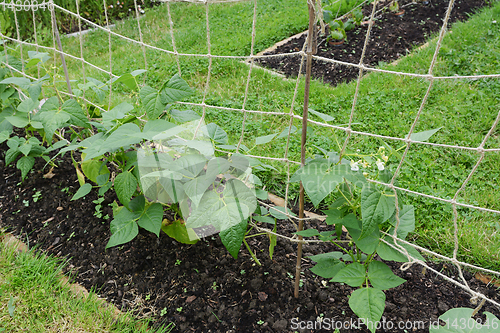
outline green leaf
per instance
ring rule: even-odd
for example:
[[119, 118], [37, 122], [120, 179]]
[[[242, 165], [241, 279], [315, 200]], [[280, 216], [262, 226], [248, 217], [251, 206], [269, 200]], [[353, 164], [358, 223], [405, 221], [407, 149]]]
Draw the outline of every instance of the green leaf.
[[133, 90], [137, 89], [137, 84], [134, 77], [131, 73], [127, 73], [123, 75], [122, 75], [113, 82], [119, 83], [121, 83], [120, 82], [124, 84], [129, 88]]
[[274, 206], [269, 208], [269, 213], [274, 217], [277, 219], [281, 219], [282, 220], [290, 218], [284, 214], [287, 214], [295, 217], [296, 215], [289, 209], [285, 209], [285, 207], [278, 206]]
[[28, 113], [34, 110], [38, 105], [31, 99], [26, 99], [18, 105], [17, 110], [17, 111], [25, 113]]
[[255, 143], [256, 145], [265, 144], [269, 142], [275, 138], [278, 133], [274, 133], [274, 134], [267, 135], [265, 136], [261, 136], [256, 138]]
[[12, 318], [14, 315], [14, 313], [16, 308], [14, 304], [15, 304], [15, 300], [13, 296], [11, 296], [8, 302], [8, 308], [9, 314]]
[[256, 189], [256, 197], [261, 200], [268, 200], [268, 192], [264, 190], [258, 189]]
[[367, 324], [368, 329], [373, 333], [376, 331], [376, 325], [381, 319], [385, 306], [385, 300], [386, 298], [384, 292], [378, 289], [372, 288], [361, 288], [354, 291], [349, 299], [349, 305], [353, 312], [360, 318], [363, 323]]
[[115, 191], [119, 200], [124, 206], [128, 207], [129, 202], [137, 187], [137, 180], [133, 174], [128, 171], [126, 171], [119, 174], [115, 177], [114, 184]]
[[[411, 205], [403, 205], [403, 207], [399, 214], [400, 221], [397, 232], [397, 236], [402, 239], [405, 239], [409, 233], [414, 231], [415, 227], [415, 220], [414, 207]], [[396, 224], [396, 220], [393, 223], [394, 227]]]
[[55, 131], [59, 128], [61, 128], [65, 126], [67, 122], [71, 118], [68, 114], [64, 112], [52, 111], [41, 112], [37, 113], [43, 125], [45, 132], [45, 137], [47, 141], [51, 142]]
[[161, 228], [169, 237], [173, 238], [179, 242], [185, 244], [194, 244], [198, 242], [198, 239], [192, 239], [189, 237], [189, 233], [185, 225], [183, 224], [179, 221], [175, 221], [169, 224], [163, 224]]
[[309, 112], [317, 116], [322, 119], [322, 120], [326, 122], [333, 121], [335, 118], [331, 116], [314, 110], [309, 108]]
[[368, 184], [363, 187], [361, 195], [362, 229], [360, 239], [361, 239], [369, 235], [377, 228], [378, 224], [382, 223], [391, 217], [395, 209], [395, 198], [392, 196], [388, 196], [382, 193], [374, 186]]
[[91, 191], [92, 187], [92, 185], [88, 183], [84, 183], [73, 196], [71, 199], [71, 201], [72, 201], [76, 200], [85, 196]]
[[379, 230], [377, 225], [375, 229], [372, 233], [362, 238], [361, 237], [361, 231], [359, 227], [351, 226], [346, 226], [356, 245], [365, 253], [370, 254], [374, 252], [379, 244], [380, 234]]
[[425, 131], [411, 134], [410, 139], [414, 141], [419, 141], [423, 142], [427, 141], [430, 137], [442, 128], [443, 127], [438, 127], [440, 128]]
[[175, 127], [177, 127], [177, 125], [162, 119], [154, 119], [156, 120], [151, 120], [146, 123], [143, 129], [142, 133], [142, 137], [147, 140], [153, 140], [153, 138], [157, 135], [161, 133], [169, 130]]
[[6, 120], [14, 126], [19, 128], [23, 128], [27, 126], [29, 123], [29, 121], [26, 115], [20, 114], [15, 114], [17, 115], [9, 116], [5, 117]]
[[193, 90], [189, 86], [178, 74], [175, 74], [169, 81], [164, 84], [161, 90], [161, 99], [163, 104], [173, 103], [181, 100], [193, 94]]
[[19, 170], [21, 170], [22, 176], [22, 180], [24, 180], [24, 179], [28, 173], [32, 168], [34, 165], [35, 161], [34, 157], [28, 156], [23, 156], [18, 160], [16, 165]]
[[288, 137], [289, 134], [291, 135], [292, 134], [296, 132], [297, 132], [297, 127], [292, 125], [290, 132], [290, 134], [289, 132], [289, 128], [285, 128], [279, 135], [277, 138], [279, 139], [281, 138]]
[[217, 143], [225, 145], [228, 141], [228, 136], [227, 134], [221, 127], [214, 123], [211, 123], [204, 126], [201, 129], [201, 131], [212, 140]]
[[24, 154], [26, 157], [29, 154], [32, 149], [33, 145], [30, 144], [26, 142], [26, 143], [22, 145], [18, 148], [20, 152]]
[[135, 238], [139, 232], [138, 227], [136, 220], [139, 214], [131, 212], [127, 209], [122, 207], [119, 213], [115, 215], [114, 219], [111, 222], [110, 227], [112, 235], [109, 240], [106, 246], [106, 249], [115, 246], [123, 244], [128, 242]]
[[330, 279], [334, 277], [337, 273], [345, 267], [345, 264], [339, 260], [342, 256], [342, 253], [337, 251], [326, 253], [308, 257], [308, 258], [318, 263], [310, 269], [313, 273], [322, 277], [326, 279]]
[[0, 132], [0, 144], [7, 140], [8, 140], [8, 139], [10, 135], [11, 131], [5, 130]]
[[92, 159], [93, 160], [87, 160], [81, 163], [81, 168], [86, 177], [92, 181], [92, 182], [97, 183], [97, 177], [104, 174], [109, 174], [110, 172], [106, 165], [106, 163], [101, 161]]
[[320, 234], [318, 230], [314, 229], [305, 229], [307, 230], [298, 231], [293, 233], [296, 234], [300, 236], [307, 237], [319, 236]]
[[192, 110], [178, 111], [180, 110], [172, 109], [170, 112], [170, 116], [176, 121], [182, 123], [200, 119], [201, 117], [199, 114]]
[[331, 167], [331, 165], [326, 159], [317, 159], [304, 166], [300, 177], [305, 190], [305, 191], [316, 208], [319, 204], [326, 196], [337, 188], [338, 184], [342, 183], [345, 174], [338, 167], [340, 166]]
[[61, 111], [69, 115], [71, 124], [77, 126], [87, 128], [91, 128], [86, 115], [79, 103], [74, 99], [67, 99], [61, 107]]
[[237, 259], [240, 248], [247, 230], [247, 221], [243, 221], [227, 229], [222, 231], [221, 231], [219, 235], [223, 244], [231, 255], [236, 259]]
[[220, 194], [213, 191], [205, 192], [199, 206], [191, 214], [187, 220], [186, 225], [189, 228], [196, 228], [209, 225], [213, 225], [218, 230], [224, 230], [232, 227], [247, 219], [255, 210], [257, 206], [255, 196], [252, 190], [247, 187], [244, 183], [236, 179], [231, 179], [226, 182], [224, 190]]
[[144, 106], [149, 120], [153, 120], [158, 118], [162, 114], [166, 107], [167, 103], [162, 101], [160, 93], [156, 90], [148, 86], [144, 86], [140, 91], [139, 95]]
[[[408, 262], [408, 257], [404, 254], [381, 241], [377, 249], [377, 254], [384, 260], [402, 262]], [[402, 243], [397, 243], [401, 246], [413, 257], [419, 260], [426, 261], [424, 257], [413, 247], [410, 245]], [[386, 237], [389, 243], [395, 246], [392, 238]]]
[[340, 282], [345, 283], [352, 287], [359, 287], [364, 283], [366, 278], [366, 274], [364, 266], [359, 263], [355, 262], [348, 265], [341, 270], [332, 278], [331, 282]]
[[368, 267], [368, 277], [372, 286], [375, 288], [382, 290], [386, 290], [396, 287], [407, 281], [395, 275], [392, 271], [385, 263], [378, 261], [372, 261]]
[[205, 175], [200, 175], [184, 184], [184, 190], [186, 194], [191, 200], [195, 207], [199, 206], [200, 201], [207, 190], [214, 180], [214, 178], [210, 177], [207, 178]]
[[10, 77], [1, 81], [0, 84], [13, 84], [19, 86], [24, 89], [31, 84], [31, 80], [27, 79], [29, 78], [21, 77]]
[[483, 313], [486, 315], [486, 320], [481, 323], [476, 321], [472, 316], [474, 309], [468, 308], [452, 308], [439, 317], [445, 324], [443, 327], [437, 321], [432, 323], [429, 328], [429, 333], [473, 333], [477, 332], [484, 333], [498, 333], [500, 322], [499, 324], [500, 319], [488, 311]]
[[158, 203], [154, 203], [145, 209], [138, 221], [138, 225], [143, 228], [155, 234], [159, 237], [159, 233], [161, 229], [163, 216], [163, 209], [162, 205]]
[[274, 224], [276, 223], [275, 219], [269, 216], [257, 216], [259, 215], [251, 217], [253, 218], [253, 219], [259, 222], [269, 223], [270, 224]]

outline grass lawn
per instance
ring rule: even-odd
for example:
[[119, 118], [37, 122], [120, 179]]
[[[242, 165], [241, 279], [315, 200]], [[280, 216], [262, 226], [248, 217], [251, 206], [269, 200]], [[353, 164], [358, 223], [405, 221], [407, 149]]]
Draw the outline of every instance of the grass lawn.
[[[74, 288], [61, 280], [63, 264], [60, 260], [37, 253], [32, 250], [28, 252], [19, 252], [16, 244], [4, 242], [0, 242], [0, 332], [28, 332], [32, 333], [63, 332], [104, 332], [115, 333], [138, 332], [153, 332], [148, 326], [147, 321], [134, 319], [132, 315], [127, 313], [115, 313], [114, 307], [97, 298], [93, 293], [87, 296], [75, 293]], [[167, 327], [153, 331], [159, 333], [168, 332], [172, 329]]]
[[[491, 127], [499, 111], [500, 97], [500, 79], [476, 80], [436, 80], [415, 132], [441, 128], [430, 140], [436, 143], [472, 147], [477, 147]], [[203, 5], [180, 3], [170, 4], [176, 48], [179, 53], [204, 54], [208, 53], [206, 15], [210, 18], [210, 54], [240, 56], [250, 55], [253, 2], [209, 5], [208, 13]], [[407, 135], [429, 83], [426, 79], [373, 72], [362, 80], [355, 112], [353, 130], [403, 138]], [[500, 13], [500, 3], [494, 2], [492, 8], [486, 8], [467, 22], [454, 24], [442, 47], [434, 74], [444, 76], [500, 73]], [[477, 153], [465, 150], [413, 144], [398, 177], [400, 187], [447, 199], [453, 197], [479, 158]], [[198, 93], [188, 101], [200, 103], [204, 97], [205, 83], [210, 79], [205, 103], [209, 105], [236, 108], [243, 107], [248, 67], [238, 60], [213, 58], [211, 76], [207, 74], [208, 62], [207, 58], [180, 56], [179, 61], [183, 77]], [[255, 137], [283, 131], [286, 127], [296, 82], [285, 80], [256, 68], [252, 72], [245, 108], [262, 111], [284, 112], [284, 115], [251, 115], [247, 118], [243, 143], [250, 148], [254, 147]], [[500, 220], [497, 215], [459, 207], [459, 259], [491, 269], [500, 270]], [[294, 0], [258, 1], [254, 54], [276, 42], [305, 29], [307, 24], [307, 7], [303, 1]], [[415, 206], [417, 229], [412, 238], [416, 243], [448, 256], [453, 250], [452, 205], [417, 196], [408, 196]], [[488, 152], [477, 171], [459, 196], [459, 202], [500, 211], [500, 193], [497, 180], [500, 176], [500, 159], [497, 152]], [[355, 87], [354, 83], [332, 87], [315, 80], [311, 87], [310, 108], [334, 117], [334, 124], [348, 123]], [[141, 19], [144, 42], [173, 52], [167, 6], [163, 5], [148, 12]], [[121, 75], [145, 67], [142, 49], [137, 44], [111, 37], [112, 72]], [[146, 83], [156, 88], [178, 71], [176, 57], [157, 50], [147, 49], [146, 54], [148, 70]], [[83, 36], [83, 53], [86, 60], [104, 69], [109, 69], [109, 51], [108, 34], [98, 31]], [[430, 45], [407, 56], [396, 65], [381, 65], [387, 70], [426, 74], [435, 48], [435, 39], [431, 39]], [[344, 142], [345, 132], [312, 125], [308, 140], [308, 157], [320, 152], [313, 145], [329, 150], [338, 150], [337, 141]], [[230, 136], [232, 143], [238, 143], [243, 117], [241, 113], [207, 108], [207, 119], [221, 125]], [[283, 196], [286, 182], [285, 165], [273, 164], [279, 171], [258, 174], [270, 191]], [[385, 144], [379, 139], [355, 134], [348, 143], [348, 153], [358, 150], [369, 153]], [[282, 138], [252, 149], [251, 154], [273, 157], [284, 157], [286, 139]], [[111, 102], [114, 106], [123, 100], [134, 101], [139, 95], [122, 85], [114, 85]], [[114, 32], [139, 40], [136, 20], [127, 20], [118, 24]], [[77, 57], [80, 53], [79, 38], [62, 38], [64, 51]], [[300, 155], [299, 134], [295, 133], [290, 140], [289, 158], [297, 161]], [[78, 61], [69, 59], [68, 64], [71, 78], [81, 83], [82, 67]], [[300, 116], [303, 102], [303, 83], [301, 81], [293, 112]], [[498, 129], [485, 144], [485, 148], [499, 148]], [[86, 75], [105, 81], [110, 78], [86, 66]], [[394, 171], [399, 161], [397, 156], [391, 155], [387, 167]], [[385, 141], [394, 150], [403, 147], [401, 141]], [[292, 183], [290, 197], [293, 201], [298, 196], [297, 185]], [[296, 120], [293, 125], [301, 127]], [[200, 113], [202, 108], [193, 108]]]

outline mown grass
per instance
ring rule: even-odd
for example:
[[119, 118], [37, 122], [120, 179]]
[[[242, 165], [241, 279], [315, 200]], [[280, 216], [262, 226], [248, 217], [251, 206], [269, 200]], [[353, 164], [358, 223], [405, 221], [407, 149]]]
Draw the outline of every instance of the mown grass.
[[[137, 320], [129, 313], [116, 314], [111, 306], [97, 299], [96, 295], [92, 293], [88, 296], [79, 295], [73, 292], [68, 284], [61, 281], [63, 263], [58, 259], [40, 254], [33, 251], [19, 253], [16, 247], [0, 242], [0, 332], [30, 332], [34, 333], [61, 332], [107, 332], [112, 333], [153, 332], [148, 326], [147, 320]], [[159, 333], [164, 332], [169, 332], [171, 328], [165, 327], [154, 331]]]
[[[442, 127], [430, 140], [436, 143], [473, 147], [479, 146], [497, 116], [500, 102], [500, 83], [498, 79], [477, 80], [436, 80], [416, 127], [416, 132]], [[407, 135], [429, 83], [426, 79], [380, 73], [372, 73], [363, 77], [354, 114], [354, 130], [402, 138]], [[445, 39], [433, 74], [446, 76], [500, 73], [500, 57], [498, 53], [500, 36], [500, 19], [500, 4], [496, 1], [491, 8], [485, 9], [465, 23], [456, 23]], [[400, 187], [451, 200], [479, 158], [477, 153], [464, 150], [413, 144], [398, 177]], [[253, 148], [255, 137], [283, 131], [289, 123], [285, 114], [289, 112], [296, 81], [283, 79], [255, 68], [252, 73], [245, 109], [283, 112], [284, 116], [249, 115], [245, 124], [244, 145]], [[459, 207], [459, 259], [488, 268], [500, 269], [500, 221], [497, 215]], [[244, 56], [250, 54], [253, 2], [210, 5], [209, 11], [211, 54]], [[290, 35], [305, 29], [307, 22], [307, 5], [297, 0], [259, 1], [257, 12], [255, 53]], [[416, 243], [450, 256], [453, 249], [452, 205], [418, 196], [407, 196], [416, 208], [417, 230], [413, 237]], [[243, 105], [248, 67], [237, 60], [214, 58], [205, 102], [210, 105], [239, 108]], [[207, 31], [205, 6], [196, 4], [175, 3], [171, 6], [177, 52], [207, 54]], [[482, 163], [466, 187], [457, 195], [460, 202], [498, 210], [500, 199], [497, 180], [500, 172], [498, 153], [487, 153]], [[348, 123], [355, 87], [354, 83], [332, 87], [315, 80], [311, 87], [310, 108], [336, 117], [332, 124]], [[147, 13], [141, 20], [144, 42], [173, 51], [166, 5]], [[142, 50], [138, 45], [112, 37], [112, 70], [118, 75], [145, 67]], [[148, 69], [146, 84], [157, 87], [177, 71], [176, 57], [149, 48], [146, 52]], [[179, 57], [183, 77], [198, 91], [189, 101], [198, 102], [202, 100], [207, 79], [208, 59], [196, 57]], [[414, 52], [395, 65], [385, 64], [382, 68], [403, 72], [426, 74], [437, 42], [432, 37], [429, 46]], [[108, 35], [100, 31], [83, 36], [85, 59], [102, 68], [109, 68]], [[336, 140], [343, 141], [346, 133], [311, 125], [308, 137], [308, 157], [319, 152], [313, 145], [329, 150], [338, 150]], [[216, 122], [228, 132], [233, 144], [239, 139], [243, 114], [206, 108], [207, 120]], [[269, 190], [283, 196], [286, 182], [286, 166], [273, 164], [279, 171], [259, 174]], [[380, 140], [355, 134], [349, 141], [348, 152], [372, 152], [385, 143]], [[252, 154], [265, 156], [284, 157], [286, 139], [279, 139], [253, 149]], [[113, 86], [112, 104], [137, 98], [137, 94], [120, 85]], [[115, 31], [131, 38], [139, 39], [137, 24], [134, 20], [127, 20], [117, 26]], [[299, 160], [300, 140], [297, 131], [290, 139], [289, 159]], [[78, 38], [63, 38], [64, 51], [78, 56], [80, 51]], [[71, 79], [81, 78], [81, 66], [77, 61], [68, 60]], [[301, 80], [293, 112], [300, 115], [303, 101], [303, 84]], [[485, 144], [485, 148], [499, 148], [498, 129]], [[105, 81], [107, 77], [87, 67], [86, 74]], [[400, 159], [392, 155], [387, 166], [394, 171]], [[396, 149], [403, 146], [402, 142], [386, 140], [386, 144]], [[298, 194], [297, 185], [292, 183], [290, 197], [293, 201]]]

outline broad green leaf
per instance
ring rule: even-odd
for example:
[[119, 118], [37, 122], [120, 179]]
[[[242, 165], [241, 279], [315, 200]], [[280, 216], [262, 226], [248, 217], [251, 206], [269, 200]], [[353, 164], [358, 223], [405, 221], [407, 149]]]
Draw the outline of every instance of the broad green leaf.
[[345, 264], [339, 260], [342, 256], [342, 253], [337, 251], [333, 252], [325, 253], [309, 257], [308, 258], [318, 263], [310, 269], [313, 273], [326, 279], [330, 279], [334, 277], [339, 271], [345, 267]]
[[142, 195], [140, 195], [131, 200], [128, 207], [130, 211], [136, 213], [140, 215], [141, 214], [144, 212], [146, 206], [144, 205], [146, 204], [145, 197]]
[[113, 82], [119, 83], [121, 83], [120, 82], [124, 84], [129, 88], [133, 90], [137, 89], [137, 83], [134, 77], [131, 73], [127, 73], [123, 75], [122, 75]]
[[84, 111], [80, 105], [76, 100], [72, 99], [67, 99], [61, 107], [61, 111], [65, 113], [69, 116], [71, 120], [71, 124], [77, 126], [86, 128], [90, 128], [90, 125]]
[[106, 138], [103, 149], [100, 150], [103, 152], [111, 152], [122, 147], [126, 148], [130, 145], [140, 142], [142, 137], [140, 129], [136, 124], [132, 123], [129, 123], [122, 125], [107, 138]]
[[243, 221], [227, 229], [222, 231], [221, 231], [219, 235], [223, 244], [231, 255], [236, 259], [237, 259], [240, 248], [247, 230], [247, 221]]
[[229, 169], [230, 168], [230, 164], [227, 159], [220, 157], [215, 157], [210, 160], [207, 165], [206, 175], [214, 180], [217, 175], [226, 173]]
[[359, 227], [351, 226], [346, 226], [349, 232], [357, 246], [365, 253], [370, 254], [376, 250], [379, 243], [380, 233], [377, 225], [375, 229], [372, 233], [362, 238], [361, 237], [361, 231]]
[[311, 113], [317, 116], [322, 119], [322, 120], [326, 122], [333, 121], [335, 118], [331, 116], [314, 110], [309, 108], [309, 113]]
[[282, 220], [290, 218], [284, 214], [287, 214], [295, 217], [296, 215], [289, 209], [285, 209], [285, 207], [278, 206], [274, 206], [269, 208], [269, 213], [274, 217], [277, 219], [281, 219]]
[[199, 206], [200, 201], [207, 190], [214, 180], [214, 178], [208, 177], [205, 175], [200, 175], [184, 184], [184, 190], [186, 194], [191, 200], [195, 207]]
[[108, 123], [107, 125], [110, 126], [112, 125], [112, 121], [120, 119], [123, 119], [128, 113], [134, 109], [134, 107], [130, 104], [126, 102], [122, 102], [122, 103], [118, 105], [109, 111], [105, 112], [102, 113], [102, 119], [105, 124]]
[[444, 313], [438, 318], [446, 324], [443, 326], [439, 325], [439, 321], [432, 322], [429, 328], [429, 333], [473, 333], [477, 332], [482, 333], [498, 333], [500, 326], [500, 319], [488, 311], [483, 313], [486, 315], [486, 320], [479, 322], [475, 320], [472, 316], [474, 309], [468, 308], [453, 308]]
[[330, 167], [330, 163], [323, 159], [315, 160], [305, 166], [302, 170], [300, 178], [304, 187], [305, 191], [311, 200], [314, 206], [317, 207], [322, 200], [330, 193], [336, 189], [339, 184], [343, 182], [344, 174], [336, 167]]
[[162, 103], [167, 104], [176, 102], [181, 100], [193, 94], [194, 91], [190, 88], [188, 84], [176, 73], [169, 81], [164, 84], [161, 90], [161, 97]]
[[331, 282], [340, 282], [345, 283], [352, 287], [359, 287], [365, 282], [366, 278], [366, 274], [364, 266], [359, 263], [355, 262], [348, 265], [339, 271], [331, 280]]
[[[402, 262], [408, 262], [408, 257], [404, 254], [388, 245], [381, 241], [377, 249], [377, 254], [384, 260]], [[425, 262], [425, 259], [413, 246], [402, 243], [398, 244], [403, 247], [412, 257]], [[386, 237], [387, 241], [391, 244], [393, 244], [392, 238]]]
[[135, 238], [139, 232], [138, 227], [136, 220], [139, 214], [131, 212], [127, 208], [122, 208], [118, 214], [116, 214], [110, 225], [111, 232], [112, 234], [106, 246], [106, 249], [115, 246], [123, 244], [128, 242]]
[[268, 192], [264, 190], [258, 189], [256, 189], [256, 197], [261, 200], [268, 200]]
[[28, 113], [34, 110], [38, 105], [31, 99], [26, 99], [18, 105], [17, 110], [17, 111], [25, 113]]
[[407, 281], [395, 275], [392, 271], [385, 263], [378, 261], [372, 261], [368, 267], [368, 277], [370, 282], [373, 287], [381, 290], [385, 290], [397, 287]]
[[442, 128], [443, 127], [438, 127], [440, 128], [425, 131], [411, 134], [410, 139], [414, 141], [419, 141], [423, 142], [427, 141], [430, 137]]
[[86, 195], [91, 192], [92, 186], [92, 185], [88, 183], [86, 183], [82, 185], [73, 196], [71, 199], [71, 201], [73, 201], [85, 196]]
[[191, 121], [200, 119], [201, 117], [199, 114], [192, 110], [190, 110], [180, 111], [176, 109], [172, 109], [169, 113], [172, 118], [176, 121], [182, 123], [189, 122]]
[[198, 242], [198, 239], [192, 239], [189, 237], [189, 233], [185, 225], [179, 221], [175, 221], [171, 223], [168, 223], [167, 220], [164, 220], [161, 228], [169, 237], [173, 238], [179, 242], [185, 244], [194, 244]]
[[188, 147], [196, 150], [205, 156], [213, 156], [215, 152], [212, 143], [209, 141], [193, 140], [189, 140], [184, 143]]
[[37, 113], [43, 125], [45, 132], [45, 137], [47, 141], [51, 142], [55, 131], [60, 128], [64, 127], [69, 120], [70, 120], [70, 116], [65, 112], [51, 111], [41, 112]]
[[30, 143], [25, 143], [18, 148], [20, 152], [24, 154], [26, 157], [29, 154], [32, 149], [33, 145], [29, 144]]
[[225, 145], [228, 141], [228, 136], [227, 134], [221, 127], [214, 123], [211, 123], [204, 126], [201, 129], [201, 131], [212, 140], [217, 143]]
[[203, 169], [207, 163], [207, 159], [201, 155], [197, 154], [189, 154], [181, 157], [170, 163], [169, 168], [171, 170], [192, 178], [197, 177]]
[[25, 87], [29, 86], [31, 82], [32, 81], [27, 78], [23, 77], [10, 77], [0, 81], [0, 84], [12, 84], [17, 85], [24, 89], [26, 89]]
[[297, 231], [299, 232], [294, 232], [294, 234], [305, 237], [311, 237], [320, 235], [319, 231], [315, 229], [305, 229], [307, 230]]
[[[399, 219], [400, 221], [397, 232], [397, 236], [402, 239], [405, 239], [409, 233], [414, 231], [415, 227], [415, 222], [414, 207], [411, 205], [403, 205], [403, 207], [399, 214]], [[397, 222], [394, 219], [393, 225], [395, 226]]]
[[26, 115], [19, 114], [15, 114], [17, 115], [9, 116], [5, 117], [6, 120], [14, 126], [20, 128], [22, 128], [26, 127], [29, 123], [29, 121]]
[[110, 172], [105, 164], [106, 163], [99, 160], [95, 160], [91, 159], [93, 160], [87, 160], [81, 163], [81, 168], [86, 177], [92, 181], [92, 182], [97, 183], [97, 176], [105, 174], [109, 174]]
[[375, 288], [361, 288], [354, 291], [349, 299], [349, 305], [353, 312], [360, 318], [361, 322], [367, 324], [368, 329], [373, 333], [376, 331], [376, 325], [381, 319], [385, 306], [385, 295], [383, 291]]
[[101, 174], [96, 177], [96, 182], [98, 186], [102, 186], [108, 183], [110, 175], [109, 173], [103, 173], [105, 174]]
[[16, 166], [20, 171], [21, 169], [22, 179], [23, 181], [24, 179], [28, 173], [32, 168], [34, 165], [35, 161], [34, 157], [28, 156], [22, 156], [17, 162]]
[[203, 196], [199, 206], [191, 214], [187, 220], [186, 224], [188, 228], [196, 228], [209, 225], [213, 225], [218, 230], [223, 230], [234, 226], [247, 219], [255, 210], [257, 206], [255, 196], [252, 190], [247, 187], [244, 183], [236, 179], [231, 179], [226, 182], [224, 190], [220, 194], [213, 191], [207, 191]]
[[131, 72], [131, 75], [135, 77], [148, 71], [144, 69], [137, 69], [139, 70], [135, 70]]
[[127, 207], [129, 203], [131, 198], [137, 187], [137, 181], [134, 175], [130, 171], [126, 171], [119, 174], [115, 177], [114, 183], [114, 187], [118, 198], [123, 205]]
[[137, 222], [139, 226], [155, 234], [159, 237], [159, 233], [161, 229], [163, 216], [163, 209], [162, 205], [158, 203], [154, 203], [145, 209], [141, 216]]
[[255, 143], [256, 145], [265, 144], [269, 142], [275, 138], [278, 133], [274, 133], [274, 134], [267, 135], [265, 136], [261, 136], [256, 138]]
[[269, 223], [270, 224], [274, 224], [276, 223], [275, 219], [269, 216], [257, 216], [259, 215], [251, 217], [253, 218], [253, 219], [259, 222]]
[[0, 132], [0, 144], [7, 140], [8, 140], [8, 139], [10, 135], [11, 131], [10, 131], [5, 130]]
[[[285, 128], [279, 135], [277, 138], [279, 139], [281, 138], [288, 137], [289, 133], [290, 135], [292, 134], [296, 132], [297, 132], [297, 127], [292, 125], [291, 130], [289, 128]], [[290, 134], [289, 132], [290, 130]]]
[[147, 140], [153, 140], [154, 137], [159, 134], [175, 127], [177, 127], [178, 126], [174, 124], [162, 119], [155, 119], [147, 122], [144, 127], [142, 133], [142, 137]]
[[394, 196], [388, 196], [382, 193], [374, 186], [368, 184], [363, 187], [361, 195], [361, 199], [362, 227], [360, 238], [361, 239], [369, 235], [377, 228], [378, 224], [382, 223], [391, 217], [395, 209], [395, 200]]
[[139, 95], [144, 106], [149, 120], [153, 120], [158, 118], [162, 114], [166, 107], [167, 103], [163, 102], [159, 92], [156, 90], [148, 86], [145, 86], [141, 88]]

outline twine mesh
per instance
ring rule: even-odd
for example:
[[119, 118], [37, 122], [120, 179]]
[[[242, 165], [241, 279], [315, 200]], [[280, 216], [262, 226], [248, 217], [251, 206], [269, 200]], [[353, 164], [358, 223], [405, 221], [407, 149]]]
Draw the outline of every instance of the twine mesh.
[[[14, 13], [16, 28], [16, 38], [0, 34], [0, 38], [4, 41], [19, 46], [23, 61], [23, 46], [53, 53], [54, 59], [58, 55], [80, 63], [84, 84], [87, 79], [89, 68], [109, 76], [109, 90], [108, 111], [111, 106], [111, 99], [113, 92], [113, 81], [120, 76], [113, 73], [112, 38], [127, 42], [142, 49], [144, 67], [148, 68], [147, 50], [174, 56], [178, 73], [182, 74], [180, 59], [187, 57], [204, 58], [208, 60], [208, 69], [200, 102], [177, 102], [181, 105], [199, 107], [203, 110], [201, 118], [205, 120], [207, 108], [223, 112], [243, 113], [243, 119], [236, 152], [240, 150], [246, 131], [245, 125], [249, 114], [258, 114], [269, 117], [277, 117], [288, 124], [287, 129], [288, 133], [283, 157], [271, 156], [247, 155], [256, 158], [284, 163], [286, 172], [285, 197], [285, 208], [288, 201], [290, 190], [291, 166], [301, 163], [290, 158], [291, 137], [294, 120], [302, 120], [302, 116], [295, 114], [294, 109], [299, 90], [306, 54], [306, 43], [301, 51], [263, 56], [254, 53], [257, 25], [258, 0], [161, 0], [167, 8], [167, 17], [172, 50], [168, 50], [146, 42], [143, 36], [144, 25], [141, 25], [138, 4], [134, 1], [134, 9], [139, 35], [138, 40], [122, 35], [112, 30], [109, 24], [106, 0], [102, 0], [107, 26], [102, 27], [80, 16], [79, 0], [75, 0], [77, 13], [73, 13], [50, 0], [41, 3], [19, 4], [6, 1], [0, 2], [0, 8], [16, 9]], [[381, 240], [404, 255], [410, 260], [402, 266], [403, 271], [413, 264], [418, 264], [469, 293], [474, 301], [481, 299], [479, 307], [486, 301], [499, 307], [499, 303], [476, 291], [471, 289], [463, 275], [462, 267], [466, 267], [499, 277], [500, 272], [459, 261], [457, 257], [459, 247], [458, 206], [488, 213], [500, 214], [500, 210], [459, 202], [458, 197], [473, 177], [487, 154], [498, 153], [500, 148], [485, 148], [486, 142], [493, 134], [500, 120], [500, 111], [478, 147], [417, 141], [411, 139], [422, 113], [426, 108], [427, 101], [437, 80], [471, 80], [500, 78], [500, 74], [439, 76], [433, 75], [439, 51], [447, 31], [447, 27], [455, 0], [450, 0], [436, 43], [432, 59], [426, 74], [402, 72], [370, 67], [364, 63], [367, 47], [375, 17], [379, 12], [373, 4], [363, 48], [359, 63], [351, 63], [313, 55], [313, 59], [322, 62], [353, 67], [359, 69], [348, 123], [346, 127], [308, 119], [308, 124], [345, 132], [346, 136], [339, 154], [343, 155], [353, 135], [378, 138], [395, 142], [404, 142], [405, 148], [393, 177], [389, 183], [372, 180], [368, 182], [385, 186], [392, 190], [396, 199], [396, 225], [393, 234], [381, 232], [389, 238]], [[357, 104], [363, 72], [375, 72], [424, 79], [428, 81], [428, 86], [406, 137], [401, 138], [353, 130], [352, 127], [356, 114], [361, 112]], [[470, 152], [480, 154], [476, 162], [451, 199], [440, 197], [401, 187], [395, 185], [395, 180], [408, 156], [412, 146], [424, 146]], [[398, 205], [398, 191], [452, 205], [452, 213], [454, 248], [452, 257], [445, 256], [397, 237], [397, 231], [400, 221], [400, 211]], [[266, 57], [290, 57], [300, 55], [300, 69], [290, 101], [290, 113], [247, 109], [248, 96], [251, 84], [252, 72], [256, 69], [255, 60]], [[211, 5], [236, 3], [253, 1], [253, 13], [250, 54], [242, 56], [238, 55], [220, 55], [212, 53], [209, 12]], [[212, 78], [213, 59], [232, 59], [245, 61], [249, 64], [242, 105], [240, 109], [206, 104]], [[176, 23], [172, 20], [171, 7], [181, 2], [185, 2], [205, 7], [205, 18], [207, 46], [207, 54], [182, 53], [178, 51], [174, 34]], [[54, 24], [52, 26], [52, 46], [40, 45], [36, 35], [35, 10], [41, 10], [44, 5], [48, 5], [53, 16], [55, 11], [75, 17], [78, 23], [80, 50], [79, 56], [69, 54], [56, 47]], [[85, 59], [82, 24], [104, 32], [108, 35], [109, 61], [109, 69], [102, 68]], [[408, 245], [438, 259], [451, 262], [458, 269], [459, 279], [453, 279], [434, 269], [422, 261], [411, 256], [402, 244]], [[28, 22], [19, 22], [16, 14], [18, 10], [33, 10], [33, 28], [35, 32], [35, 43], [22, 40], [19, 31], [20, 24], [28, 24]], [[257, 225], [251, 221], [251, 225], [260, 232], [264, 232], [292, 242], [315, 243], [319, 240], [300, 240], [296, 236], [288, 237]], [[8, 48], [4, 47], [5, 60], [1, 63], [12, 72], [34, 80], [38, 79], [26, 73], [23, 65], [20, 71], [9, 63]], [[102, 111], [107, 111], [86, 98], [85, 93], [78, 98]], [[299, 218], [279, 211], [287, 216], [294, 226]], [[260, 200], [259, 204], [271, 210], [276, 208]], [[70, 92], [60, 91], [64, 96], [77, 97]], [[318, 217], [306, 217], [301, 220], [311, 220]], [[217, 148], [218, 152], [231, 153]], [[311, 0], [312, 5], [318, 4]], [[364, 5], [366, 1], [357, 7]]]

